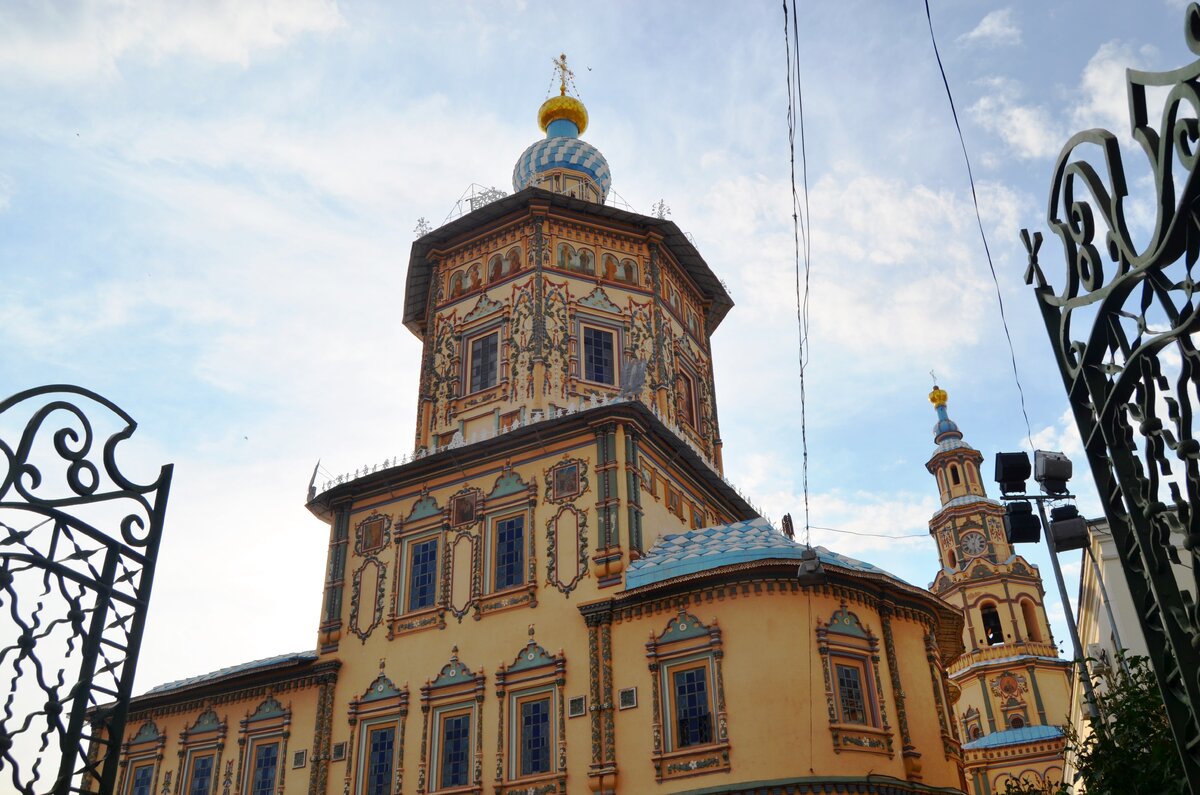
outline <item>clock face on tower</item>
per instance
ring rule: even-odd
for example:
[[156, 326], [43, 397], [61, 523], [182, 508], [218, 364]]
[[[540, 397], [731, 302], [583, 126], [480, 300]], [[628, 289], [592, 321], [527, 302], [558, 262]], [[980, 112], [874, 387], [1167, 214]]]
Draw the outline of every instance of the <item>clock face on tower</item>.
[[978, 532], [971, 532], [963, 535], [961, 542], [963, 551], [969, 556], [974, 557], [983, 553], [986, 549], [986, 541], [983, 535]]

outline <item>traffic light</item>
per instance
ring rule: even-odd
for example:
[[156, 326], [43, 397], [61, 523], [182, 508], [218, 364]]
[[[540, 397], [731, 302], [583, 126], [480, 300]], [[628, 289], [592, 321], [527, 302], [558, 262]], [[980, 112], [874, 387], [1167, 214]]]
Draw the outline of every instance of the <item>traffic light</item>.
[[1037, 543], [1041, 537], [1041, 521], [1033, 512], [1032, 506], [1029, 502], [1020, 501], [1007, 504], [1005, 510], [1004, 524], [1007, 538], [1010, 544], [1025, 543]]

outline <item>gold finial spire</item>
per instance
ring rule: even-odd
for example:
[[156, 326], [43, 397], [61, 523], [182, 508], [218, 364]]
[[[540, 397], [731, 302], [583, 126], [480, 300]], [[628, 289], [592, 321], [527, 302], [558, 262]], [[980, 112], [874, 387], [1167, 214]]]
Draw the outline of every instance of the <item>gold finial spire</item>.
[[933, 389], [929, 394], [929, 400], [936, 408], [944, 407], [947, 403], [948, 397], [948, 393], [942, 389], [935, 383]]
[[579, 99], [567, 94], [568, 84], [574, 86], [574, 72], [568, 68], [565, 52], [552, 61], [560, 79], [560, 95], [551, 97], [545, 101], [539, 110], [538, 117], [540, 128], [546, 132], [552, 122], [563, 118], [571, 122], [577, 127], [577, 134], [582, 134], [587, 127], [588, 117], [586, 108]]
[[565, 96], [567, 91], [567, 84], [569, 79], [573, 80], [573, 72], [567, 66], [567, 62], [565, 53], [561, 53], [559, 58], [552, 61], [559, 72], [560, 82], [560, 96]]

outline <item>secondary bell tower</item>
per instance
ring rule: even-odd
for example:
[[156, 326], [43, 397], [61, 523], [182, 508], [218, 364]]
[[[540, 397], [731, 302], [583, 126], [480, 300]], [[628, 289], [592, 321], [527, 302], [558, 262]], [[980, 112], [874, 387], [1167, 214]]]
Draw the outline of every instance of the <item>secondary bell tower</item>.
[[941, 505], [928, 524], [937, 546], [940, 566], [930, 590], [963, 612], [965, 654], [948, 668], [951, 680], [961, 693], [955, 711], [964, 739], [964, 766], [975, 793], [1003, 793], [1006, 779], [1034, 776], [1061, 781], [1065, 740], [1061, 726], [1068, 712], [1070, 663], [1059, 656], [1046, 615], [1043, 586], [1038, 569], [1016, 553], [1004, 534], [1004, 505], [987, 497], [980, 474], [983, 455], [963, 440], [963, 434], [947, 412], [948, 393], [936, 385], [928, 397], [938, 415], [934, 430], [936, 449], [925, 467], [936, 478]]

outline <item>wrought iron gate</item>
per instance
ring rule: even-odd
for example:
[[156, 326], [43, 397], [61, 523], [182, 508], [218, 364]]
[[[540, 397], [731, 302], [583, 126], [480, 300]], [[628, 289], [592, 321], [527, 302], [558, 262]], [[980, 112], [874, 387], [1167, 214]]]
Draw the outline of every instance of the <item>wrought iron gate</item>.
[[[1071, 137], [1056, 160], [1046, 220], [1063, 245], [1067, 267], [1059, 291], [1048, 283], [1037, 258], [1042, 234], [1021, 230], [1030, 257], [1025, 282], [1033, 285], [1143, 629], [1192, 792], [1200, 795], [1200, 632], [1196, 601], [1200, 556], [1200, 446], [1193, 412], [1200, 406], [1200, 314], [1196, 303], [1200, 287], [1200, 183], [1195, 179], [1200, 133], [1200, 62], [1166, 73], [1127, 71], [1132, 137], [1146, 159], [1137, 163], [1155, 183], [1154, 207], [1126, 210], [1140, 197], [1129, 198], [1121, 142], [1107, 129], [1086, 130]], [[1200, 56], [1200, 9], [1193, 3], [1186, 12], [1185, 37], [1191, 52]], [[1193, 573], [1181, 588], [1172, 569], [1182, 550]], [[1152, 231], [1140, 232], [1138, 218], [1155, 217]]]
[[[116, 461], [118, 444], [132, 435], [137, 424], [118, 407], [95, 393], [73, 386], [47, 386], [20, 393], [0, 403], [0, 678], [9, 687], [0, 715], [0, 789], [13, 788], [24, 795], [114, 790], [117, 763], [168, 497], [172, 466], [162, 466], [154, 483], [139, 486], [121, 473]], [[9, 427], [22, 428], [17, 435], [3, 436]], [[102, 442], [102, 429], [112, 429]]]

